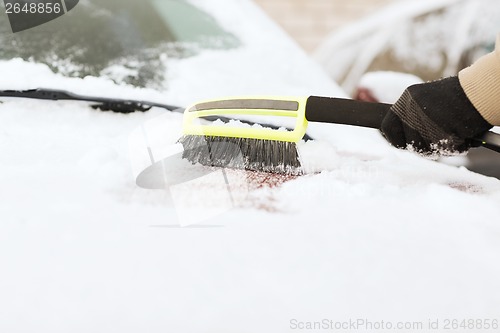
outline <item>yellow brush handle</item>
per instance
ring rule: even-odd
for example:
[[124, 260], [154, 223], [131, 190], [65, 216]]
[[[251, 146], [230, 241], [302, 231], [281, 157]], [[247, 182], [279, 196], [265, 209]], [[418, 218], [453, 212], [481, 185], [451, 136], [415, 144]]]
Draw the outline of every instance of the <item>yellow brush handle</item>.
[[[184, 114], [183, 129], [184, 135], [216, 136], [225, 137], [283, 141], [288, 142], [298, 142], [304, 137], [307, 128], [308, 122], [305, 116], [308, 97], [287, 97], [265, 96], [253, 97], [233, 97], [216, 100], [210, 100], [197, 103], [187, 108]], [[263, 128], [240, 128], [227, 126], [205, 125], [196, 122], [196, 120], [204, 117], [223, 116], [229, 116], [248, 115], [287, 117], [292, 117], [296, 118], [295, 126], [292, 131], [267, 129]]]

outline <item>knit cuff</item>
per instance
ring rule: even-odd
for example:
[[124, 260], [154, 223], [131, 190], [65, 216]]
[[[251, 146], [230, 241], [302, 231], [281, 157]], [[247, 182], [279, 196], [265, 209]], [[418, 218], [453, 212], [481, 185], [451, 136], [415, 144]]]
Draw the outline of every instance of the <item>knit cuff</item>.
[[497, 39], [496, 47], [495, 51], [482, 57], [471, 66], [459, 72], [459, 77], [460, 83], [470, 101], [483, 117], [487, 121], [494, 126], [500, 126], [500, 34]]

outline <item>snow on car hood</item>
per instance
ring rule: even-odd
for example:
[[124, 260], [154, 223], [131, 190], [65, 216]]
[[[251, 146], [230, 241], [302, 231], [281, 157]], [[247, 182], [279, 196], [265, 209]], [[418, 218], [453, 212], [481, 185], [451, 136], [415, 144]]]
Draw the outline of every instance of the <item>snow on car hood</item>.
[[[260, 175], [235, 191], [244, 194], [238, 203], [201, 224], [180, 228], [176, 194], [185, 188], [151, 190], [135, 185], [136, 147], [143, 147], [135, 135], [145, 129], [148, 138], [153, 136], [152, 153], [167, 154], [165, 147], [173, 148], [180, 133], [181, 115], [154, 109], [149, 112], [124, 115], [95, 111], [81, 103], [6, 99], [0, 106], [0, 266], [0, 317], [0, 331], [78, 332], [118, 330], [122, 332], [185, 332], [208, 331], [289, 332], [291, 320], [312, 321], [324, 319], [424, 320], [445, 315], [467, 316], [474, 312], [485, 318], [499, 314], [497, 283], [500, 277], [499, 252], [500, 181], [393, 149], [373, 130], [333, 125], [311, 124], [309, 133], [319, 140], [299, 144], [308, 175], [294, 179], [276, 179]], [[44, 66], [15, 60], [0, 63], [0, 89], [23, 89], [37, 87], [65, 88], [79, 93], [155, 100], [183, 105], [199, 98], [248, 93], [343, 95], [292, 43], [278, 39], [279, 49], [269, 53], [271, 39], [283, 36], [248, 1], [216, 2], [212, 11], [227, 24], [246, 13], [256, 14], [265, 30], [243, 38], [248, 46], [228, 52], [212, 51], [176, 63], [169, 75], [172, 88], [164, 93], [113, 84], [102, 78], [69, 79], [52, 73]], [[215, 206], [227, 198], [217, 194], [210, 179], [191, 187], [192, 200]], [[249, 50], [252, 36], [269, 49]], [[208, 174], [214, 177], [225, 176], [214, 169]], [[252, 25], [251, 20], [241, 20], [241, 25]]]

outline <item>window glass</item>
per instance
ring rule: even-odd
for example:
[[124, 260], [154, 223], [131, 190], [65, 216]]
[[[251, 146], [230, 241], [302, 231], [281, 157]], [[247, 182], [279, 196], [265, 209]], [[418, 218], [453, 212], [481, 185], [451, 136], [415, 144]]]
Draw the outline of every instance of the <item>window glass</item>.
[[70, 76], [84, 77], [88, 75], [99, 76], [108, 76], [119, 82], [123, 82], [143, 87], [148, 86], [156, 87], [164, 85], [164, 76], [166, 72], [165, 57], [182, 58], [192, 56], [206, 49], [226, 49], [238, 47], [241, 42], [232, 34], [224, 30], [209, 14], [182, 0], [82, 0], [74, 9], [58, 19], [32, 29], [13, 34], [10, 28], [8, 19], [5, 13], [0, 14], [0, 59], [10, 59], [18, 57], [31, 61], [45, 63], [54, 71]]

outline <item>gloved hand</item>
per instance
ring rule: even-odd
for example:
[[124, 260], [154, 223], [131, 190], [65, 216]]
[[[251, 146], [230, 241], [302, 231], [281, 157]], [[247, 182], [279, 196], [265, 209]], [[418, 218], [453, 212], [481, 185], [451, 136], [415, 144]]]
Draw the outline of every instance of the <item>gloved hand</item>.
[[461, 87], [458, 77], [451, 77], [442, 80], [410, 86], [405, 91], [397, 102], [393, 105], [383, 121], [381, 128], [381, 132], [390, 143], [398, 148], [405, 149], [409, 148], [425, 155], [439, 154], [444, 155], [467, 151], [473, 144], [471, 139], [493, 128], [480, 114], [469, 100]]

